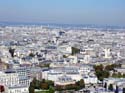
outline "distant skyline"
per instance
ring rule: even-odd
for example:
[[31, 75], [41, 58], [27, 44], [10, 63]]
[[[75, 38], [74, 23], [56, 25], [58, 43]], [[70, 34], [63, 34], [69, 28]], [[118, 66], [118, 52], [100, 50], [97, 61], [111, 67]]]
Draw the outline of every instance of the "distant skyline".
[[88, 24], [107, 25], [118, 25], [125, 26], [125, 0], [0, 0], [0, 22], [14, 22], [39, 23], [46, 23], [73, 24]]

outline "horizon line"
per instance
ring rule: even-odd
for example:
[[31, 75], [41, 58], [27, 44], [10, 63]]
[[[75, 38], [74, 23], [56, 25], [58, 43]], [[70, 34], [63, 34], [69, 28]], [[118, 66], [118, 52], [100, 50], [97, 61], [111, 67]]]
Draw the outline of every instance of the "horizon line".
[[125, 27], [125, 25], [118, 25], [104, 24], [90, 24], [92, 23], [88, 24], [84, 24], [80, 23], [82, 24], [75, 23], [77, 24], [73, 23], [61, 23], [47, 22], [14, 22], [10, 21], [12, 22], [8, 21], [0, 21], [0, 25], [61, 25], [59, 26], [63, 25], [76, 26], [94, 26], [103, 27], [101, 26], [106, 27], [122, 27], [120, 28]]

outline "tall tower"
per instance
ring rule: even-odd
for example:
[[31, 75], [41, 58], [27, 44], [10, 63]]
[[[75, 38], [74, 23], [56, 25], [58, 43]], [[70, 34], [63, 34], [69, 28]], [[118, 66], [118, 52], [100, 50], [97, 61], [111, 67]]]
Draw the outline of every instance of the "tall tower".
[[103, 57], [107, 58], [111, 58], [111, 50], [109, 48], [106, 48], [105, 50], [104, 48], [105, 56]]

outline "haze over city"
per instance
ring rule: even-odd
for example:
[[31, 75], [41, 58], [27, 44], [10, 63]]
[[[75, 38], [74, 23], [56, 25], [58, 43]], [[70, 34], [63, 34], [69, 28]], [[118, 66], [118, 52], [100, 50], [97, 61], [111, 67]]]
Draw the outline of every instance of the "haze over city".
[[1, 0], [0, 3], [0, 22], [18, 22], [44, 23], [52, 23], [71, 24], [88, 24], [107, 25], [120, 25], [124, 26], [125, 24], [125, 0]]

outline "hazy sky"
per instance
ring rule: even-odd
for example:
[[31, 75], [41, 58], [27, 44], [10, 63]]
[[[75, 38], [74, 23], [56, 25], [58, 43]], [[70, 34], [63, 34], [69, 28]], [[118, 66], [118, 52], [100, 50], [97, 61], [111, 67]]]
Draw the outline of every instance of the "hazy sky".
[[118, 25], [125, 25], [125, 0], [0, 0], [0, 21], [15, 22], [32, 22], [51, 23], [58, 23], [75, 24], [99, 24]]

